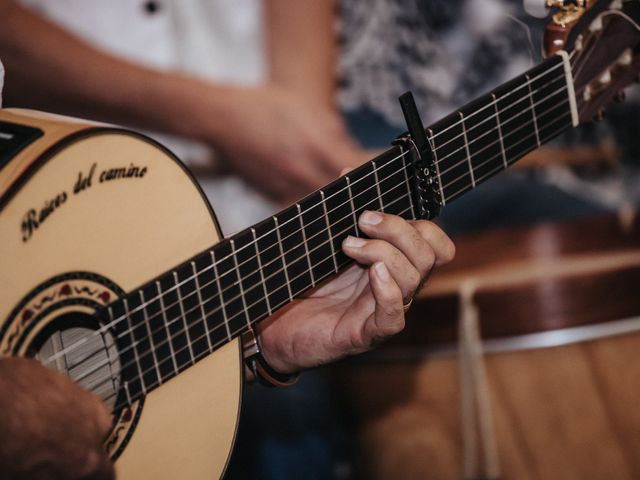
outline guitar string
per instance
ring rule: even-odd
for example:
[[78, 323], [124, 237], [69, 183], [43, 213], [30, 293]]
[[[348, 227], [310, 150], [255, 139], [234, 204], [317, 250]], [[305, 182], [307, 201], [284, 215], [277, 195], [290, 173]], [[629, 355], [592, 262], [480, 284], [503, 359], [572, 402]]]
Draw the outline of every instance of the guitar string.
[[[66, 355], [65, 349], [59, 352], [53, 356], [48, 358], [46, 361], [47, 364], [52, 362], [56, 360], [64, 355]], [[111, 327], [116, 323], [125, 319], [126, 315], [114, 320], [110, 326], [105, 325], [105, 328], [106, 327], [104, 331], [100, 330], [96, 331], [96, 333], [103, 333], [108, 330], [107, 329]], [[175, 290], [184, 283], [185, 283], [192, 280], [196, 276], [192, 276], [177, 284], [171, 289], [166, 291], [165, 293], [169, 293], [170, 291]], [[235, 253], [232, 253], [221, 259], [217, 260], [215, 264], [207, 268], [210, 268], [216, 266], [229, 258]], [[534, 80], [538, 78], [546, 74], [547, 75], [560, 64], [558, 64], [551, 69], [535, 77], [534, 76]], [[408, 153], [408, 151], [404, 152], [400, 155], [389, 161], [384, 165], [382, 166], [385, 166], [389, 164], [394, 160], [402, 157]], [[372, 172], [367, 174], [359, 179], [358, 179], [351, 185], [355, 185], [358, 181], [362, 180], [367, 177], [373, 173], [375, 173], [377, 169], [373, 169], [375, 170]], [[349, 186], [346, 186], [348, 187], [342, 189], [337, 192], [336, 192], [325, 199], [325, 203], [328, 198], [329, 198], [340, 193], [349, 188]], [[141, 304], [128, 314], [134, 313], [147, 305]], [[249, 243], [237, 251], [235, 252], [236, 254], [243, 249], [248, 247], [253, 246], [253, 243]], [[283, 224], [281, 225], [284, 225], [289, 222], [296, 220], [296, 219], [299, 220], [299, 214], [298, 216], [294, 216], [294, 217]], [[276, 230], [274, 229], [262, 235], [258, 238], [262, 238], [269, 234], [273, 233]], [[506, 97], [518, 89], [515, 89], [514, 90], [509, 92], [501, 97], [499, 98], [502, 99]], [[75, 348], [72, 344], [69, 348], [73, 349], [78, 347], [85, 342], [81, 341], [80, 345], [75, 346]], [[155, 301], [160, 297], [156, 297], [147, 302], [147, 304], [150, 302]], [[491, 105], [490, 103], [488, 106], [482, 107], [484, 108], [479, 110], [479, 111], [484, 109]], [[527, 85], [527, 83], [526, 83], [522, 86], [517, 88], [522, 88], [522, 87]], [[204, 272], [204, 270], [197, 274], [195, 275], [199, 275], [199, 274]], [[457, 124], [453, 124], [450, 128], [451, 128]], [[509, 121], [505, 122], [506, 123], [514, 119], [510, 119]], [[473, 115], [470, 115], [467, 119], [471, 117]], [[436, 138], [435, 134], [432, 138]], [[499, 114], [497, 113], [494, 115], [496, 116]], [[315, 220], [320, 220], [320, 218], [319, 218]], [[528, 81], [530, 82], [533, 81], [533, 80]], [[445, 131], [441, 132], [439, 133], [445, 133], [443, 132]], [[297, 233], [297, 231], [293, 233]], [[225, 273], [229, 273], [231, 272], [227, 272]], [[441, 147], [438, 148], [442, 148], [442, 145]], [[555, 77], [554, 80], [555, 82]], [[257, 238], [256, 241], [258, 240]]]
[[[203, 273], [211, 267], [206, 267], [208, 268], [203, 269], [191, 276], [177, 284], [160, 295], [164, 296], [168, 293], [178, 288], [188, 282], [194, 279], [202, 273]], [[153, 302], [158, 300], [160, 296], [157, 296], [141, 304], [130, 311], [128, 314], [135, 313], [148, 305]], [[381, 169], [391, 164], [392, 161], [403, 156], [404, 155], [400, 155], [383, 165], [375, 168], [373, 172], [369, 173], [360, 179], [363, 179]], [[230, 288], [237, 286], [240, 282], [236, 280], [233, 284], [225, 288], [219, 295], [220, 295]], [[375, 184], [372, 186], [367, 188], [367, 189], [353, 197], [354, 199], [363, 194], [374, 188], [375, 188]], [[104, 327], [117, 323], [123, 319], [127, 318], [127, 315], [123, 315], [123, 317], [116, 319]], [[481, 167], [489, 161], [493, 160], [498, 157], [495, 156], [476, 166], [476, 168]], [[239, 264], [241, 266], [250, 261], [254, 260], [258, 256], [253, 256]], [[349, 203], [349, 199], [338, 206], [332, 209], [328, 214], [336, 210], [347, 203]], [[303, 229], [298, 229], [284, 238], [286, 239], [290, 237], [295, 234], [299, 233]], [[274, 262], [281, 260], [281, 258], [277, 257], [264, 265], [267, 266]], [[466, 177], [466, 174], [454, 179], [451, 183], [455, 183], [461, 178]], [[528, 125], [529, 125], [533, 122], [529, 122], [519, 127], [516, 131], [521, 129]], [[170, 305], [165, 307], [165, 311], [178, 303], [179, 302], [175, 302]], [[309, 226], [317, 221], [323, 220], [323, 218], [317, 218], [312, 222], [307, 226]], [[558, 106], [549, 109], [542, 113], [541, 116], [549, 112]], [[224, 273], [221, 277], [227, 274], [233, 273], [233, 269]], [[391, 174], [392, 175], [399, 173], [403, 169], [399, 169]], [[510, 134], [515, 133], [515, 131], [511, 131], [504, 138], [510, 137]], [[320, 232], [309, 238], [311, 239], [324, 232]], [[189, 293], [185, 298], [197, 294], [195, 293]], [[213, 282], [209, 282], [209, 284], [201, 286], [201, 289], [212, 283]], [[59, 355], [65, 354], [63, 350], [56, 355]], [[47, 361], [49, 363], [54, 360], [50, 357]], [[294, 262], [299, 260], [304, 257], [300, 257], [296, 259], [295, 258]], [[127, 330], [122, 334], [118, 338], [129, 332]], [[450, 185], [448, 184], [443, 186], [443, 190]], [[230, 302], [240, 297], [236, 296], [235, 298], [229, 301]], [[518, 142], [511, 147], [518, 145], [521, 142]], [[463, 160], [457, 164], [463, 163], [467, 160]], [[219, 263], [224, 260], [219, 260], [215, 263]], [[313, 208], [319, 206], [319, 204], [312, 207]], [[540, 101], [546, 101], [546, 98]], [[275, 248], [275, 246], [270, 248], [266, 250], [268, 250], [271, 248]], [[153, 315], [150, 319], [154, 319]], [[505, 124], [510, 122], [508, 120]], [[355, 185], [355, 181], [352, 185]], [[279, 271], [275, 273], [281, 273]], [[67, 347], [72, 348], [73, 346]], [[308, 210], [304, 212], [305, 214]], [[488, 148], [488, 146], [484, 148]], [[496, 142], [492, 143], [495, 144]], [[240, 251], [241, 249], [237, 250]]]
[[[163, 346], [182, 334], [189, 339], [188, 329], [187, 328], [173, 334], [156, 345], [155, 348]], [[81, 373], [80, 377], [74, 379], [78, 383], [108, 364], [106, 362], [99, 365], [93, 366], [93, 370]], [[213, 350], [204, 352], [198, 355], [208, 354], [230, 341], [226, 337], [218, 341], [212, 346]], [[97, 389], [105, 383], [117, 380], [113, 375], [108, 378], [103, 379], [99, 384], [88, 386], [92, 390]], [[156, 368], [155, 364], [136, 375], [143, 385], [143, 376]], [[192, 345], [197, 342], [202, 340], [206, 340], [209, 334], [206, 332], [195, 339], [188, 340]], [[120, 367], [120, 372], [136, 364], [136, 360], [132, 360]], [[311, 273], [312, 269], [308, 267], [291, 280], [295, 280], [303, 275]], [[388, 207], [410, 196], [410, 194], [405, 194], [387, 205]], [[274, 310], [292, 301], [286, 298], [274, 307]], [[190, 344], [187, 344], [175, 351], [173, 356], [188, 349]], [[151, 354], [154, 349], [150, 348], [144, 352], [138, 354], [139, 357], [144, 357]], [[245, 325], [233, 331], [232, 338], [244, 330]], [[306, 286], [292, 294], [294, 297], [307, 290], [308, 286]], [[248, 306], [247, 310], [253, 307], [262, 301], [262, 298]], [[230, 320], [232, 320], [244, 314], [244, 310], [234, 315]], [[336, 272], [330, 271], [321, 277], [321, 280]], [[212, 333], [225, 325], [218, 325], [209, 332]], [[408, 207], [398, 213], [401, 215], [412, 209]], [[145, 389], [152, 388], [160, 384], [161, 382], [148, 386], [144, 386]], [[172, 358], [167, 358], [158, 363], [158, 365], [172, 360]], [[199, 357], [192, 357], [191, 364], [194, 364]], [[344, 233], [353, 227], [348, 227], [339, 233]], [[135, 342], [127, 347], [129, 349], [139, 342]], [[170, 323], [181, 320], [178, 318], [174, 318]], [[205, 315], [209, 316], [213, 312], [209, 312]], [[376, 201], [374, 198], [370, 203]], [[176, 375], [180, 372], [175, 371]]]
[[[184, 314], [167, 321], [165, 324], [152, 331], [152, 336], [165, 328], [165, 326], [169, 326], [175, 322], [178, 322], [191, 313], [200, 308], [200, 305], [197, 305], [184, 312]], [[209, 317], [224, 308], [223, 304], [215, 305], [213, 309], [205, 312], [204, 322]], [[120, 333], [116, 338], [119, 339], [126, 335], [132, 335], [135, 328], [140, 328], [138, 326], [126, 330]], [[333, 240], [326, 240], [312, 249], [311, 252], [314, 252], [320, 248], [326, 247]], [[410, 196], [410, 192], [409, 192], [399, 197], [385, 206], [388, 207], [405, 198]], [[205, 304], [212, 302], [216, 299], [224, 300], [221, 294], [217, 294], [216, 297], [211, 298], [203, 302], [203, 312]], [[312, 269], [306, 269], [292, 279], [290, 279], [288, 283], [290, 284], [302, 275], [312, 271]], [[122, 354], [133, 348], [140, 342], [136, 341], [118, 353]], [[264, 279], [265, 281], [284, 271], [284, 268], [280, 268]], [[407, 181], [403, 180], [390, 189], [389, 192], [405, 185]], [[219, 329], [225, 327], [225, 324], [220, 324], [209, 331], [209, 334], [213, 334]], [[88, 360], [84, 359], [72, 365], [68, 370], [76, 368]], [[226, 324], [235, 319], [245, 312], [243, 311], [236, 313], [236, 314], [225, 322]], [[353, 228], [353, 224], [339, 231], [337, 235], [343, 234]], [[360, 208], [365, 208], [371, 204], [378, 201], [378, 198], [373, 198]], [[162, 315], [161, 311], [145, 319], [148, 321], [156, 318]], [[240, 298], [240, 294], [226, 302], [229, 304]], [[139, 354], [139, 356], [143, 356], [147, 355], [151, 352], [151, 348], [149, 350]], [[304, 258], [305, 256], [301, 255], [292, 262], [292, 264]], [[96, 354], [101, 352], [103, 349], [99, 349], [90, 354], [91, 357]], [[248, 308], [252, 307], [263, 300], [262, 298], [256, 302], [252, 303]], [[200, 290], [206, 286], [214, 283], [215, 280], [201, 286]], [[252, 289], [261, 287], [258, 285], [253, 286], [246, 292], [250, 292]], [[274, 293], [287, 286], [283, 285], [271, 293]], [[155, 345], [156, 348], [164, 345], [165, 341]], [[344, 220], [342, 219], [333, 223], [332, 226]], [[250, 277], [258, 271], [254, 271], [249, 274]], [[187, 326], [179, 335], [188, 330]], [[183, 299], [194, 295], [190, 294]], [[178, 305], [176, 301], [173, 305], [173, 306]], [[165, 314], [168, 308], [165, 308], [164, 310]], [[78, 378], [77, 381], [82, 380], [82, 378]], [[106, 365], [99, 365], [100, 368]], [[402, 170], [399, 170], [395, 173], [398, 173]], [[93, 371], [88, 373], [90, 374], [94, 372]]]
[[[206, 339], [208, 337], [218, 329], [223, 327], [226, 325], [222, 324], [217, 326], [213, 329], [205, 333], [195, 340], [190, 339], [189, 335], [187, 327], [186, 329], [178, 333], [178, 335], [184, 335], [188, 342], [192, 344], [200, 340]], [[210, 316], [218, 311], [222, 308], [224, 308], [224, 304], [206, 313], [203, 321], [206, 321], [206, 317]], [[566, 129], [568, 127], [564, 127], [559, 130], [552, 132], [551, 134], [544, 138], [544, 142], [555, 136], [560, 132]], [[501, 165], [481, 177], [480, 182], [486, 178], [490, 175], [504, 167]], [[237, 318], [242, 315], [246, 315], [246, 311], [243, 310], [234, 315], [232, 318], [227, 320], [227, 325], [230, 320]], [[175, 335], [166, 340], [164, 340], [157, 345], [154, 346], [155, 349], [162, 346], [167, 343], [175, 337]], [[296, 276], [293, 280], [295, 280], [304, 274], [309, 273], [313, 274], [312, 269], [305, 269], [302, 273]], [[147, 355], [156, 350], [150, 349], [148, 351], [140, 353], [139, 356], [143, 356]], [[259, 300], [250, 305], [248, 309], [265, 300], [260, 298]], [[192, 312], [201, 307], [198, 305], [196, 305], [187, 312], [188, 313]], [[365, 208], [369, 204], [377, 201], [379, 199], [375, 198], [368, 202], [368, 204], [361, 208]], [[129, 349], [133, 348], [141, 342], [137, 341], [130, 345]], [[514, 164], [520, 157], [508, 161], [508, 164]], [[241, 294], [228, 301], [227, 303], [231, 303], [231, 302], [240, 298]], [[294, 263], [304, 258], [303, 254], [291, 263]], [[179, 317], [174, 319], [168, 323], [172, 323], [179, 320], [185, 317]], [[325, 246], [327, 242], [324, 242], [312, 250]], [[394, 189], [402, 185], [405, 181], [403, 180], [402, 182], [394, 187]], [[126, 368], [134, 364], [132, 360], [127, 366], [121, 368]], [[517, 145], [530, 136], [528, 136], [518, 142], [513, 146]], [[272, 276], [284, 270], [285, 269], [281, 269], [271, 275]], [[339, 233], [343, 233], [353, 227], [349, 226], [348, 228]], [[411, 195], [408, 193], [403, 195], [400, 199]], [[187, 345], [179, 350], [183, 350], [189, 346]], [[251, 288], [258, 288], [261, 286], [257, 285]], [[172, 359], [167, 359], [160, 363], [171, 360]], [[240, 280], [236, 283], [240, 284], [242, 282]], [[165, 327], [161, 327], [155, 331], [157, 331]], [[278, 290], [285, 287], [283, 286], [278, 289]], [[249, 275], [256, 273], [255, 271]], [[129, 331], [128, 333], [130, 334], [133, 332]], [[150, 369], [146, 369], [145, 374], [146, 372]], [[156, 314], [150, 318], [158, 315]], [[89, 374], [94, 372], [92, 370]], [[394, 174], [398, 173], [399, 172], [394, 172]], [[205, 305], [208, 302], [204, 302]], [[102, 366], [98, 367], [102, 369]], [[109, 379], [105, 380], [109, 382]], [[247, 290], [250, 291], [251, 289]]]

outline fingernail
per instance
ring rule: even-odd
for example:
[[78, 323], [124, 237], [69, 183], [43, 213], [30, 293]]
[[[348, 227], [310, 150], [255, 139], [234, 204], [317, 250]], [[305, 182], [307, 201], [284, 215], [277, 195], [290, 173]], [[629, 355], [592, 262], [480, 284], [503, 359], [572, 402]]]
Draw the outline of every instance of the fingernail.
[[359, 248], [365, 245], [365, 243], [366, 243], [364, 239], [352, 236], [348, 236], [344, 241], [344, 245], [349, 248]]
[[371, 211], [366, 211], [361, 215], [360, 220], [363, 224], [372, 225], [376, 225], [380, 223], [382, 221], [383, 217], [379, 214], [375, 212]]
[[376, 273], [381, 280], [386, 283], [390, 280], [390, 277], [389, 272], [386, 266], [383, 262], [377, 262], [374, 266]]

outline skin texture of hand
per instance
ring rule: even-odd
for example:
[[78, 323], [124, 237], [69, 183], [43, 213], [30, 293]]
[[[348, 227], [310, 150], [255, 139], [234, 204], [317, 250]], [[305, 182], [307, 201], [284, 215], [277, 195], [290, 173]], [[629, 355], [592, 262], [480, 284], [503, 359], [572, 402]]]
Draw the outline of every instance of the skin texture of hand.
[[113, 467], [103, 450], [102, 443], [111, 425], [110, 416], [98, 398], [82, 389], [67, 378], [42, 366], [34, 360], [21, 358], [2, 358], [0, 362], [0, 410], [2, 419], [0, 423], [0, 477], [4, 480], [114, 480]]
[[396, 216], [375, 212], [366, 212], [359, 218], [359, 227], [370, 239], [348, 237], [343, 244], [343, 251], [357, 262], [299, 300], [297, 300], [262, 323], [259, 329], [265, 359], [277, 371], [288, 373], [329, 362], [345, 356], [366, 351], [382, 340], [404, 329], [404, 304], [413, 297], [435, 265], [445, 263], [454, 258], [455, 247], [443, 231], [433, 223], [425, 221], [406, 221]]
[[227, 164], [256, 188], [274, 200], [284, 203], [289, 203], [325, 185], [337, 177], [342, 168], [357, 166], [363, 160], [362, 153], [348, 135], [341, 119], [337, 113], [320, 104], [314, 103], [293, 92], [274, 86], [245, 88], [230, 88], [224, 98], [229, 107], [225, 108], [218, 98], [212, 111], [224, 111], [225, 122], [209, 135], [209, 142], [222, 151]]

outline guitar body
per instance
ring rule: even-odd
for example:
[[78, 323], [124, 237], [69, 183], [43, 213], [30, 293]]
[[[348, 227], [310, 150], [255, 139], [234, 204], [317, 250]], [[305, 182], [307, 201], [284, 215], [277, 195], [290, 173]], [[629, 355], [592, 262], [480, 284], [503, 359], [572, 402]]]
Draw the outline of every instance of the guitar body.
[[[31, 133], [41, 136], [13, 155], [2, 158], [0, 173], [0, 356], [49, 356], [75, 341], [83, 331], [97, 329], [94, 311], [214, 244], [221, 236], [210, 206], [190, 174], [175, 157], [147, 138], [125, 131], [27, 111], [0, 110], [0, 122], [35, 128]], [[210, 479], [222, 476], [230, 453], [236, 429], [242, 382], [239, 340], [234, 340], [139, 400], [116, 413], [106, 448], [115, 462], [119, 479]], [[98, 337], [109, 360], [106, 388], [103, 368], [87, 376], [83, 370], [67, 372], [72, 377], [97, 386], [95, 392], [113, 406], [119, 356], [117, 342], [108, 332]], [[74, 359], [63, 357], [56, 360], [59, 371], [73, 366]]]

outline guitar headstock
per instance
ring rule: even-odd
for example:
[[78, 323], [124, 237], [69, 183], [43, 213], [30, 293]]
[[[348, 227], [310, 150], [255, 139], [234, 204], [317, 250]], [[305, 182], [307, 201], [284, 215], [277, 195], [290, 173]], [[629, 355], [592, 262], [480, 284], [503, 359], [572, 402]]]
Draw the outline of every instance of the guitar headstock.
[[566, 50], [570, 56], [580, 124], [601, 118], [605, 107], [613, 100], [620, 100], [624, 98], [624, 88], [637, 80], [640, 73], [640, 0], [546, 0], [549, 6], [559, 8], [545, 34], [545, 54], [550, 55], [560, 50]]

